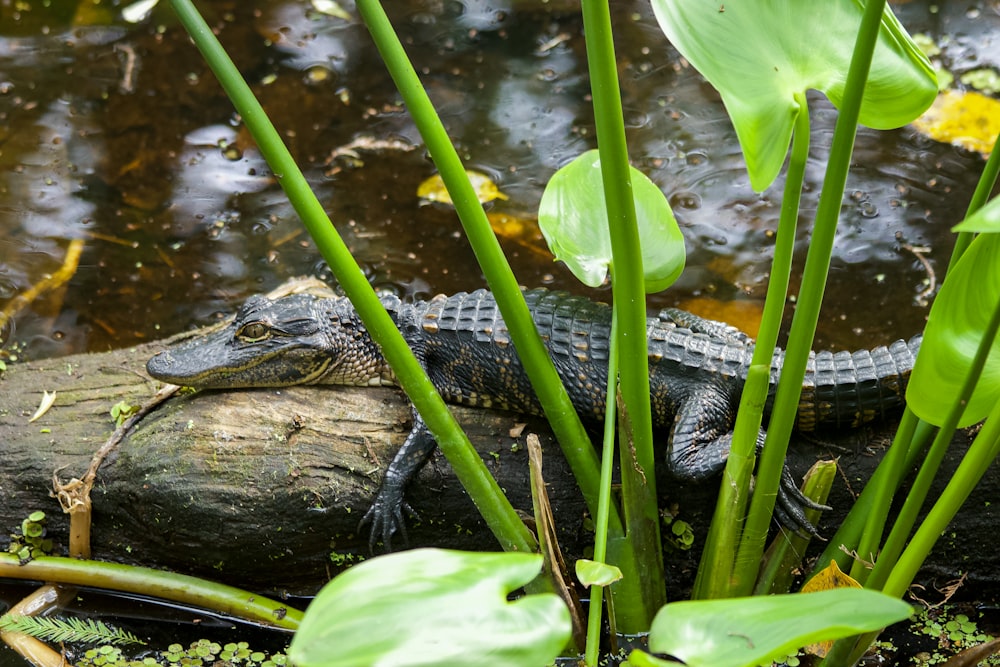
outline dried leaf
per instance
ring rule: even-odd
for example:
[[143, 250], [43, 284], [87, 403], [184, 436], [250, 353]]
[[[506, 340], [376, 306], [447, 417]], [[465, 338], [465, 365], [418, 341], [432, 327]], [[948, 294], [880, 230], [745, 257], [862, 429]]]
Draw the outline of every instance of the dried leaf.
[[29, 423], [34, 422], [44, 415], [53, 405], [56, 397], [56, 392], [54, 391], [50, 393], [47, 391], [43, 391], [43, 395], [38, 408], [31, 418], [29, 419]]
[[[832, 560], [829, 565], [804, 584], [801, 589], [800, 593], [812, 593], [839, 588], [862, 588], [861, 584], [840, 569], [836, 561]], [[807, 653], [821, 657], [825, 657], [833, 645], [834, 640], [828, 640], [807, 645], [803, 650]]]

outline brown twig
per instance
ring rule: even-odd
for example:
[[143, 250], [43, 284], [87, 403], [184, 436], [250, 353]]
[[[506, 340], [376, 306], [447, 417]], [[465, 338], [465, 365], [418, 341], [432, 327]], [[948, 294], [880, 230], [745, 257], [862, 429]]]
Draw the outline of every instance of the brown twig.
[[914, 246], [908, 243], [902, 243], [901, 248], [912, 253], [921, 264], [927, 275], [927, 285], [916, 295], [915, 299], [918, 305], [925, 306], [929, 303], [929, 300], [936, 290], [936, 275], [929, 260], [924, 255], [931, 249], [921, 246]]
[[74, 478], [64, 484], [58, 480], [58, 471], [53, 471], [53, 481], [54, 495], [59, 501], [64, 512], [70, 515], [70, 555], [79, 558], [90, 558], [91, 499], [90, 494], [97, 476], [97, 471], [105, 459], [118, 445], [129, 431], [150, 412], [178, 391], [180, 386], [168, 384], [161, 388], [154, 396], [123, 422], [94, 454], [87, 472], [82, 479]]
[[39, 281], [30, 287], [24, 292], [14, 297], [0, 312], [0, 332], [4, 329], [7, 323], [17, 314], [45, 292], [54, 290], [67, 282], [75, 274], [85, 242], [81, 239], [72, 239], [69, 244], [62, 265], [56, 272], [46, 275]]

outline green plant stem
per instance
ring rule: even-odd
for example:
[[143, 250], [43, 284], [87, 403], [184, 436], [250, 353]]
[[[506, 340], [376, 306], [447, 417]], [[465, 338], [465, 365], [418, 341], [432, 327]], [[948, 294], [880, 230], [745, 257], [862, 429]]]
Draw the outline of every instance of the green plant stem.
[[[546, 348], [537, 332], [521, 291], [466, 174], [464, 166], [378, 0], [359, 0], [356, 5], [385, 63], [411, 114], [454, 203], [464, 229], [505, 320], [521, 360], [591, 511], [596, 513], [598, 499], [599, 465], [594, 448], [560, 380]], [[612, 527], [622, 533], [621, 520], [616, 515], [611, 518]]]
[[[765, 555], [753, 593], [755, 595], [782, 594], [789, 592], [794, 579], [801, 570], [803, 561], [812, 536], [781, 530], [775, 537]], [[825, 503], [837, 473], [838, 464], [835, 460], [817, 461], [806, 474], [802, 489], [805, 496], [821, 503]], [[815, 523], [819, 518], [821, 510], [807, 509], [805, 515]]]
[[[643, 604], [625, 611], [620, 603], [615, 605], [621, 630], [628, 633], [647, 629], [655, 613], [665, 602], [664, 574], [656, 493], [646, 331], [645, 284], [632, 189], [608, 0], [583, 0], [582, 8], [596, 128], [612, 250], [612, 287], [619, 328], [619, 356], [623, 443], [621, 447], [622, 500], [631, 552], [641, 555], [638, 586], [641, 599], [626, 598], [631, 605]], [[608, 403], [608, 411], [614, 410], [614, 403]]]
[[872, 0], [865, 4], [836, 125], [814, 227], [803, 273], [802, 284], [789, 335], [789, 341], [776, 394], [765, 445], [758, 468], [757, 482], [739, 552], [738, 562], [758, 563], [762, 555], [769, 519], [772, 513], [802, 388], [802, 384], [822, 303], [842, 199], [852, 153], [862, 98], [885, 5], [885, 0]]
[[[813, 576], [830, 564], [834, 560], [843, 571], [850, 571], [853, 561], [850, 552], [857, 550], [868, 513], [872, 511], [873, 501], [879, 487], [890, 483], [894, 492], [902, 481], [900, 477], [892, 477], [890, 466], [891, 455], [885, 455], [843, 522], [829, 542], [826, 548], [814, 566], [809, 576]], [[897, 443], [906, 450], [904, 470], [911, 470], [922, 456], [926, 444], [934, 433], [935, 429], [930, 424], [920, 421], [912, 411], [905, 409], [893, 447]], [[908, 438], [906, 434], [911, 432], [913, 436]]]
[[[601, 490], [598, 511], [595, 520], [595, 528], [594, 561], [604, 563], [607, 557], [607, 528], [612, 499], [611, 492], [614, 463], [616, 423], [617, 410], [607, 410], [603, 433], [601, 464]], [[602, 627], [603, 587], [592, 585], [588, 615], [588, 624], [585, 663], [588, 667], [595, 667], [598, 662]], [[606, 400], [608, 405], [615, 405], [618, 383], [618, 326], [617, 309], [613, 307], [609, 351], [608, 377], [606, 387]]]
[[[975, 486], [1000, 453], [1000, 402], [993, 409], [949, 482], [917, 530], [912, 539], [895, 564], [882, 589], [888, 596], [901, 597], [909, 587], [927, 555]], [[879, 633], [873, 632], [853, 638], [838, 641], [820, 667], [839, 667], [844, 664], [856, 664]]]
[[[879, 551], [879, 557], [870, 574], [859, 569], [860, 561], [856, 561], [851, 573], [853, 577], [870, 588], [881, 588], [903, 549], [943, 458], [946, 453], [965, 407], [974, 390], [991, 349], [998, 326], [995, 313], [978, 348], [961, 391], [954, 399], [946, 420], [942, 423], [910, 489], [906, 499], [883, 546]], [[1000, 150], [995, 145], [981, 175], [964, 217], [969, 218], [986, 203], [995, 183], [1000, 165]], [[865, 529], [860, 554], [875, 554], [876, 535], [881, 535], [882, 525], [872, 525], [875, 516], [887, 516], [893, 492], [889, 491], [886, 497], [875, 503], [876, 511], [869, 513], [869, 527]], [[975, 234], [961, 232], [949, 263], [949, 271], [960, 258]]]
[[750, 594], [760, 561], [746, 562], [737, 557], [737, 545], [743, 524], [756, 457], [756, 447], [771, 378], [771, 366], [781, 325], [790, 280], [801, 194], [810, 145], [810, 117], [805, 95], [798, 92], [794, 97], [800, 108], [794, 125], [791, 149], [762, 319], [734, 429], [733, 444], [724, 474], [707, 544], [704, 551], [695, 589], [697, 598], [714, 598]]
[[302, 611], [254, 593], [189, 576], [121, 564], [61, 557], [38, 557], [22, 565], [15, 554], [0, 553], [0, 578], [45, 581], [55, 583], [92, 587], [151, 596], [222, 613], [230, 616], [289, 630], [297, 629], [302, 617]]
[[886, 472], [887, 477], [884, 482], [877, 484], [868, 483], [873, 489], [871, 506], [866, 513], [866, 520], [855, 550], [857, 554], [850, 569], [850, 576], [864, 586], [869, 577], [871, 565], [875, 560], [892, 500], [907, 470], [906, 464], [907, 452], [911, 450], [913, 437], [918, 421], [914, 413], [906, 407], [895, 435], [893, 442], [880, 465]]
[[[965, 500], [995, 456], [995, 444], [989, 435], [982, 435], [989, 430], [984, 426], [945, 489], [897, 562], [893, 564], [893, 551], [898, 552], [898, 546], [909, 532], [909, 525], [902, 525], [900, 535], [891, 535], [886, 545], [890, 550], [886, 565], [881, 565], [885, 554], [880, 557], [872, 574], [872, 587], [877, 587], [883, 578], [882, 569], [892, 567], [891, 573], [884, 577], [886, 584], [881, 588], [888, 594], [901, 596], [936, 540]], [[954, 402], [910, 493], [915, 507], [910, 507], [912, 501], [908, 497], [897, 523], [906, 515], [912, 522], [924, 499], [938, 465], [945, 452], [970, 396], [979, 380], [1000, 328], [1000, 303], [998, 303], [984, 332], [961, 392]], [[983, 465], [978, 469], [966, 462], [971, 459]], [[994, 410], [990, 417], [996, 421], [998, 411]], [[986, 423], [996, 433], [997, 425]], [[983, 436], [986, 443], [975, 446], [980, 440]], [[992, 451], [994, 455], [984, 459], [985, 454]], [[931, 533], [936, 525], [937, 532]], [[925, 474], [924, 465], [929, 468]]]
[[[1000, 453], [1000, 431], [997, 427], [998, 411], [994, 410], [986, 424], [992, 428], [993, 435], [985, 435], [986, 425], [979, 433], [941, 495], [904, 550], [904, 546], [955, 431], [968, 400], [977, 384], [1000, 329], [1000, 303], [998, 303], [984, 332], [961, 390], [953, 400], [950, 410], [918, 472], [905, 502], [865, 584], [867, 588], [880, 589], [887, 594], [902, 596], [939, 536], [960, 508], [987, 468]], [[823, 664], [837, 667], [841, 664], [855, 664], [879, 634], [873, 632], [836, 642]], [[968, 218], [985, 204], [997, 178], [1000, 152], [995, 144], [966, 213]], [[966, 250], [975, 234], [961, 232], [949, 263], [949, 271]], [[916, 419], [907, 408], [903, 422], [909, 417]], [[876, 481], [874, 475], [868, 487]], [[916, 447], [911, 444], [911, 454]]]
[[531, 551], [536, 548], [535, 539], [509, 503], [459, 426], [380, 302], [363, 273], [334, 227], [254, 95], [210, 29], [189, 0], [171, 0], [172, 6], [227, 93], [298, 214], [373, 338], [379, 345], [402, 387], [430, 429], [461, 482], [476, 504], [491, 530], [505, 550]]
[[[989, 157], [978, 182], [966, 212], [966, 219], [982, 207], [987, 202], [1000, 173], [1000, 135], [995, 141]], [[962, 232], [958, 235], [949, 264], [949, 269], [954, 266], [957, 261], [965, 251], [975, 236], [973, 232]]]
[[[998, 325], [995, 314], [988, 327], [971, 365], [971, 371], [958, 395], [953, 400], [952, 407], [945, 422], [941, 424], [933, 443], [922, 463], [888, 538], [880, 551], [879, 558], [867, 582], [868, 587], [880, 589], [904, 546], [942, 460], [950, 444], [964, 409], [975, 388], [993, 343]], [[970, 217], [986, 203], [995, 183], [1000, 167], [1000, 150], [996, 142], [966, 212], [966, 218]], [[949, 271], [960, 258], [975, 234], [961, 232], [949, 263]]]

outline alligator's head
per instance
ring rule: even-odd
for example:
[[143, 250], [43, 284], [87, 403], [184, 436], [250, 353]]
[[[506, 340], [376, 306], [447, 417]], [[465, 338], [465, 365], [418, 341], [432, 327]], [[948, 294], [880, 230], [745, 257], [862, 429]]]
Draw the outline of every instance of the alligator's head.
[[306, 294], [297, 294], [273, 300], [263, 296], [252, 296], [239, 310], [232, 323], [220, 330], [155, 355], [147, 364], [147, 371], [153, 378], [180, 385], [202, 388], [268, 387], [310, 384], [374, 385], [390, 383], [393, 376], [347, 298], [322, 299]]

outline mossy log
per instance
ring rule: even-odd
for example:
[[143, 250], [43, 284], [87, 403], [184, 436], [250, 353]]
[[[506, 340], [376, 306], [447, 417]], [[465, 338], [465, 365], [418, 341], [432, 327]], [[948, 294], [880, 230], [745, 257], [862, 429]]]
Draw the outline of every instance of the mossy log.
[[[412, 416], [402, 393], [382, 388], [295, 387], [280, 389], [200, 392], [176, 395], [143, 419], [101, 467], [93, 493], [93, 557], [171, 569], [260, 590], [313, 591], [344, 564], [368, 555], [367, 533], [358, 531], [358, 522], [370, 504], [384, 470], [407, 433]], [[114, 429], [110, 408], [121, 400], [136, 406], [148, 400], [160, 386], [143, 372], [145, 361], [165, 344], [155, 343], [130, 349], [10, 365], [0, 384], [0, 535], [14, 531], [29, 512], [42, 509], [50, 516], [50, 533], [65, 547], [67, 522], [50, 496], [54, 471], [63, 480], [84, 475], [92, 455]], [[543, 446], [546, 478], [563, 544], [570, 555], [579, 555], [586, 546], [585, 508], [558, 447], [543, 422], [501, 412], [455, 408], [456, 415], [516, 508], [530, 511], [525, 436], [538, 433]], [[438, 455], [411, 485], [408, 497], [421, 518], [410, 522], [409, 545], [493, 550], [497, 545], [443, 458]], [[969, 570], [971, 580], [994, 586], [1000, 581], [994, 538], [998, 517], [998, 475], [991, 470], [950, 531], [943, 536], [926, 570], [944, 580]], [[660, 475], [662, 503], [696, 528], [695, 549], [666, 554], [673, 596], [691, 581], [705, 527], [713, 509], [716, 484], [683, 485]], [[819, 526], [829, 536], [852, 502], [848, 487], [858, 491], [880, 457], [867, 451], [840, 457], [843, 472], [830, 502], [836, 508]], [[796, 442], [789, 462], [799, 475], [815, 460], [830, 456], [829, 446]], [[55, 403], [39, 420], [29, 422], [45, 391], [56, 391]]]

